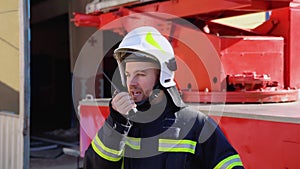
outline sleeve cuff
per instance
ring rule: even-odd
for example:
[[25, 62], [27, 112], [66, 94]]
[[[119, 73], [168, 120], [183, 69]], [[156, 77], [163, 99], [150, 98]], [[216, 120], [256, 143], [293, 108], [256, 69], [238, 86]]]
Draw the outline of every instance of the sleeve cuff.
[[122, 134], [127, 134], [129, 131], [132, 125], [128, 119], [127, 119], [122, 115], [118, 112], [112, 108], [111, 101], [109, 104], [110, 114], [107, 119], [108, 124], [115, 130]]

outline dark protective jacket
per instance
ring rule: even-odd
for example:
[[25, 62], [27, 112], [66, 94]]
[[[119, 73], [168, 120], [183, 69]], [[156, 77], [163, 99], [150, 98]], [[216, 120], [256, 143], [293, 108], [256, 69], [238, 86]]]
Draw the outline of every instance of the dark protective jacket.
[[128, 120], [110, 107], [110, 114], [103, 126], [92, 141], [85, 154], [84, 161], [84, 168], [89, 169], [181, 169], [242, 169], [243, 167], [240, 157], [233, 147], [229, 143], [219, 127], [210, 117], [200, 112], [187, 107], [177, 108], [168, 96], [167, 101], [151, 107], [145, 106], [147, 110], [143, 110], [143, 107], [138, 108], [141, 112]]

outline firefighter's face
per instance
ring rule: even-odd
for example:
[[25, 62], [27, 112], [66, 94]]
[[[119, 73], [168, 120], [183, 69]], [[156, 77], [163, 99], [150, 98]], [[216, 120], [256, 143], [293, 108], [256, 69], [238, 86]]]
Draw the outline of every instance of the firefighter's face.
[[125, 71], [127, 86], [130, 94], [135, 102], [139, 102], [144, 100], [148, 98], [151, 94], [154, 86], [158, 80], [159, 72], [158, 66], [156, 64], [149, 62], [127, 62], [125, 68], [126, 66]]

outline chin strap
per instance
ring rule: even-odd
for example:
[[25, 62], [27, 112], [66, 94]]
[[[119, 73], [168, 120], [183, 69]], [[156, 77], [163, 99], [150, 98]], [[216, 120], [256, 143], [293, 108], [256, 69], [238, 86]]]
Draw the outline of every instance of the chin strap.
[[150, 102], [154, 99], [158, 97], [160, 92], [161, 92], [162, 89], [163, 91], [163, 86], [158, 82], [154, 85], [152, 94], [149, 96], [149, 100]]
[[156, 83], [156, 85], [154, 85], [152, 94], [146, 99], [139, 102], [136, 102], [137, 108], [137, 109], [141, 111], [148, 110], [151, 106], [151, 102], [159, 96], [159, 94], [163, 88], [160, 84], [161, 83]]

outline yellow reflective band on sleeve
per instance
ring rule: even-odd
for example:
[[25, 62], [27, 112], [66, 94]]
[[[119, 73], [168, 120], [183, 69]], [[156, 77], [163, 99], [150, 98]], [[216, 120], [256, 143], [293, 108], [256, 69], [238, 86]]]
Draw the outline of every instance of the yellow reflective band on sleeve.
[[162, 49], [162, 47], [157, 43], [159, 42], [155, 41], [155, 39], [153, 37], [151, 32], [148, 32], [146, 35], [145, 40], [150, 44], [158, 49], [164, 53], [166, 52]]
[[196, 142], [191, 140], [181, 140], [163, 139], [159, 139], [159, 146], [158, 151], [165, 152], [186, 152], [194, 154], [195, 152], [196, 146]]
[[236, 155], [233, 155], [226, 158], [217, 164], [214, 168], [215, 169], [232, 169], [234, 167], [239, 166], [243, 166], [242, 162], [241, 161], [240, 157], [237, 153]]
[[133, 149], [138, 150], [140, 150], [140, 146], [141, 138], [127, 137], [126, 141], [126, 145], [127, 145]]
[[122, 157], [121, 155], [122, 155], [123, 150], [117, 150], [111, 149], [105, 146], [98, 137], [97, 135], [96, 135], [91, 144], [93, 149], [98, 155], [107, 160], [117, 162], [115, 161], [119, 161]]
[[227, 168], [227, 169], [231, 169], [236, 166], [243, 166], [242, 162], [241, 161], [239, 162], [235, 162], [230, 164]]

